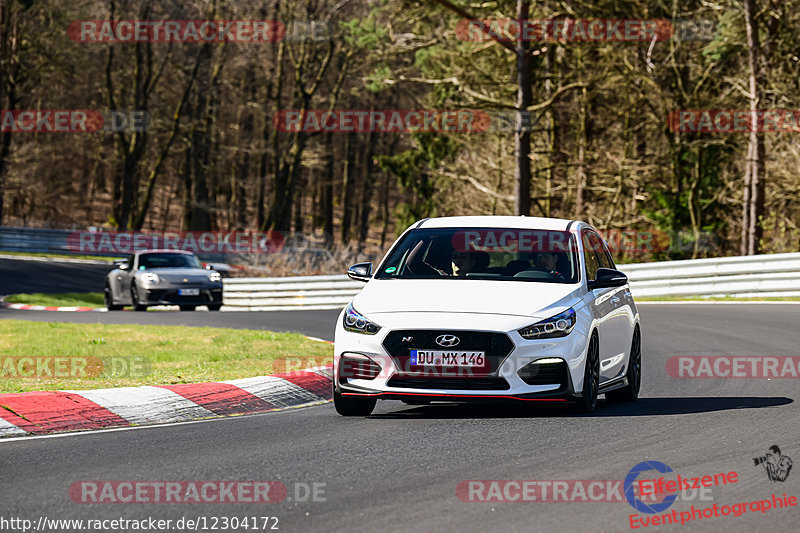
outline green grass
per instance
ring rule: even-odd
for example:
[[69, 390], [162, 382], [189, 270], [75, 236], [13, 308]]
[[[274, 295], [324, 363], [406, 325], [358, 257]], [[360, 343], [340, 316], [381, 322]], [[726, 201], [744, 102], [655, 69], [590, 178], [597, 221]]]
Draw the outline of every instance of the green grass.
[[734, 301], [740, 301], [745, 302], [749, 301], [753, 302], [766, 301], [800, 301], [800, 297], [761, 297], [745, 298], [734, 296], [712, 297], [690, 296], [674, 296], [652, 297], [636, 297], [634, 294], [635, 301], [707, 301], [711, 302]]
[[26, 256], [31, 257], [63, 258], [68, 259], [93, 260], [105, 261], [110, 262], [115, 260], [124, 259], [123, 255], [116, 257], [100, 256], [73, 254], [61, 254], [57, 253], [37, 252], [9, 251], [4, 251], [0, 250], [0, 255]]
[[[333, 355], [332, 345], [310, 340], [299, 334], [252, 330], [196, 327], [52, 323], [2, 319], [0, 323], [0, 393], [48, 390], [80, 389], [218, 381], [277, 373], [330, 363]], [[56, 357], [64, 377], [46, 376], [45, 364], [54, 374], [56, 361]], [[20, 376], [32, 372], [37, 376]]]
[[4, 299], [8, 303], [15, 303], [59, 307], [88, 307], [93, 308], [104, 307], [104, 294], [99, 293], [68, 293], [48, 294], [38, 293], [9, 295]]

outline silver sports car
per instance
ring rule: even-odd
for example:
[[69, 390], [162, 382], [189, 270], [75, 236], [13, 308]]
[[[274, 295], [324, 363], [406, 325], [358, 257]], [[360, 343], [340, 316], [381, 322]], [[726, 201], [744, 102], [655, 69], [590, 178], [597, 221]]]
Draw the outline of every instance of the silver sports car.
[[205, 269], [197, 257], [189, 252], [169, 250], [142, 250], [134, 253], [125, 260], [118, 263], [116, 268], [107, 274], [104, 291], [106, 308], [110, 311], [119, 310], [129, 304], [135, 311], [145, 311], [148, 306], [161, 305], [179, 305], [182, 311], [192, 311], [199, 305], [206, 305], [210, 311], [217, 311], [222, 307], [223, 287], [220, 272]]

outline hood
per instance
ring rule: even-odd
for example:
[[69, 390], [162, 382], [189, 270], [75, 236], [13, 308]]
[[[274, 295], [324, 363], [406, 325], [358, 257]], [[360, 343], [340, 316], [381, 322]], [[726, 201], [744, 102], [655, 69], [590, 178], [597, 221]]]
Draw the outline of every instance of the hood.
[[157, 274], [162, 279], [169, 282], [181, 282], [186, 279], [190, 282], [209, 281], [208, 275], [212, 271], [196, 268], [155, 268], [146, 270], [146, 272], [151, 272]]
[[513, 315], [538, 318], [538, 312], [553, 305], [579, 289], [579, 284], [546, 283], [525, 281], [500, 281], [451, 279], [439, 280], [374, 279], [369, 281], [362, 291], [353, 299], [353, 305], [359, 312], [368, 316], [381, 313], [422, 312], [433, 312]]

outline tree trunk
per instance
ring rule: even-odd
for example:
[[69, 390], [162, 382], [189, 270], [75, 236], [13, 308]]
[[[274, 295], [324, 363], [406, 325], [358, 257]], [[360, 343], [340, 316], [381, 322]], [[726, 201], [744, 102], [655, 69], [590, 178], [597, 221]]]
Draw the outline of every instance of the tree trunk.
[[764, 187], [765, 175], [764, 152], [764, 142], [763, 135], [757, 131], [757, 112], [761, 99], [761, 93], [760, 44], [758, 32], [758, 23], [755, 18], [756, 7], [755, 0], [745, 0], [744, 7], [747, 38], [749, 71], [749, 99], [752, 122], [749, 137], [747, 167], [749, 174], [749, 194], [747, 211], [747, 233], [746, 237], [747, 255], [754, 255], [760, 253], [762, 233], [762, 220], [764, 208]]
[[322, 192], [321, 197], [323, 216], [323, 235], [326, 246], [332, 246], [334, 238], [334, 192], [333, 187], [334, 183], [335, 161], [333, 139], [333, 135], [325, 135], [325, 146], [326, 162], [324, 175], [322, 177]]
[[[0, 6], [0, 60], [2, 67], [0, 71], [0, 109], [6, 112], [14, 112], [17, 103], [16, 90], [19, 72], [19, 49], [20, 17], [12, 2], [3, 2]], [[12, 137], [12, 131], [0, 132], [0, 225], [2, 225], [5, 212], [4, 206], [6, 165], [10, 152]]]
[[372, 194], [374, 189], [373, 176], [375, 170], [373, 160], [374, 149], [377, 138], [376, 132], [372, 132], [369, 136], [369, 142], [366, 153], [363, 173], [364, 175], [362, 187], [362, 197], [360, 203], [361, 207], [360, 212], [360, 220], [359, 243], [363, 244], [367, 240], [369, 229], [369, 222], [371, 211]]
[[[576, 176], [576, 196], [573, 217], [577, 219], [585, 219], [584, 208], [584, 192], [586, 185], [587, 178], [585, 168], [585, 156], [587, 141], [587, 127], [586, 123], [587, 113], [587, 91], [585, 86], [582, 86], [578, 94], [579, 105], [578, 114], [577, 151]], [[577, 65], [579, 72], [583, 67], [582, 48], [579, 44], [576, 49]]]
[[[517, 62], [517, 114], [515, 138], [515, 210], [517, 215], [528, 215], [530, 211], [531, 166], [530, 157], [531, 146], [530, 141], [530, 131], [522, 131], [524, 122], [522, 113], [527, 111], [528, 107], [532, 104], [532, 82], [531, 59], [528, 53], [529, 45], [524, 39], [520, 39], [516, 46]], [[525, 20], [529, 18], [530, 6], [529, 1], [517, 0], [516, 20]]]
[[342, 208], [341, 235], [341, 240], [344, 245], [348, 244], [351, 236], [352, 210], [352, 194], [354, 175], [353, 162], [354, 162], [352, 145], [353, 141], [353, 134], [345, 134], [345, 150], [343, 175]]

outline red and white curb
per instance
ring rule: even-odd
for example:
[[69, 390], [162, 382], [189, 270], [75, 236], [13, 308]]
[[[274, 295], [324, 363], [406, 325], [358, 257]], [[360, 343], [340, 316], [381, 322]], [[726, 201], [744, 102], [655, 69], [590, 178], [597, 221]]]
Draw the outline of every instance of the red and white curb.
[[3, 303], [2, 306], [8, 309], [37, 311], [52, 311], [75, 312], [85, 312], [89, 311], [106, 312], [106, 308], [75, 307], [66, 306], [60, 307], [45, 306], [13, 303], [12, 303]]
[[0, 394], [0, 438], [47, 434], [59, 432], [182, 422], [220, 417], [260, 413], [325, 403], [331, 399], [332, 366], [323, 366], [289, 373], [216, 382], [71, 391], [39, 392]]

